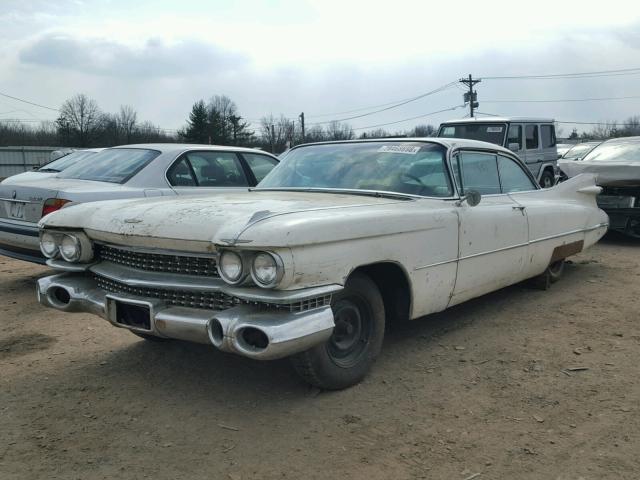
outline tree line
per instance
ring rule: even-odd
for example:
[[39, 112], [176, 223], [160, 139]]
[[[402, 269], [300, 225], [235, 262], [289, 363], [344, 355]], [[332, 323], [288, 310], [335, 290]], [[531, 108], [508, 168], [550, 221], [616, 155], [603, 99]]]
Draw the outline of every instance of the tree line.
[[[311, 142], [375, 138], [404, 137], [426, 137], [435, 135], [436, 129], [431, 125], [419, 125], [407, 130], [390, 131], [380, 128], [357, 134], [355, 129], [347, 123], [333, 121], [307, 124], [304, 133], [300, 119], [292, 120], [282, 115], [265, 115], [254, 126], [241, 115], [235, 101], [224, 95], [214, 95], [209, 100], [199, 99], [192, 106], [183, 128], [176, 130], [163, 129], [148, 121], [139, 121], [137, 111], [129, 105], [122, 105], [117, 113], [104, 112], [95, 100], [84, 94], [78, 94], [65, 101], [59, 109], [59, 116], [54, 122], [26, 123], [15, 121], [0, 121], [0, 146], [17, 145], [30, 146], [101, 147], [138, 143], [166, 143], [181, 142], [202, 144], [233, 145], [258, 148], [275, 153], [279, 153], [294, 145]], [[640, 116], [633, 116], [622, 122], [614, 121], [596, 125], [592, 130], [579, 134], [575, 128], [568, 138], [576, 140], [603, 139], [625, 136], [640, 135]]]

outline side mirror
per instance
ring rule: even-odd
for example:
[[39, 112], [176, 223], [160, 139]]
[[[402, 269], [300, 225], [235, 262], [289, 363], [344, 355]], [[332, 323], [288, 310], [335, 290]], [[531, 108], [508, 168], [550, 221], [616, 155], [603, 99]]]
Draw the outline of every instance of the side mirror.
[[480, 203], [481, 199], [481, 195], [478, 191], [474, 190], [470, 190], [465, 193], [465, 195], [459, 199], [455, 205], [460, 206], [465, 202], [471, 207], [475, 207]]
[[509, 143], [507, 148], [513, 152], [517, 152], [520, 151], [520, 146], [519, 144], [514, 142], [515, 143]]

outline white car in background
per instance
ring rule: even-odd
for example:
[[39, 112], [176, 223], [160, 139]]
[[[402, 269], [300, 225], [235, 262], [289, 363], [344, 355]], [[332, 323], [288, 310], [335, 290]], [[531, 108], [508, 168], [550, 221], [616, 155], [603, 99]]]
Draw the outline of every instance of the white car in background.
[[393, 139], [312, 144], [293, 147], [281, 162], [254, 190], [205, 197], [133, 199], [72, 206], [52, 214], [40, 221], [42, 250], [59, 274], [39, 279], [37, 290], [41, 304], [68, 312], [79, 311], [97, 315], [146, 339], [179, 339], [202, 343], [257, 360], [290, 357], [297, 372], [309, 383], [328, 389], [345, 388], [363, 379], [381, 350], [386, 322], [421, 317], [534, 276], [545, 289], [562, 274], [564, 259], [596, 243], [607, 230], [607, 215], [595, 205], [599, 189], [592, 175], [584, 175], [547, 189], [541, 189], [527, 167], [509, 150], [485, 142], [442, 138], [434, 139]]
[[[258, 150], [236, 147], [175, 144], [145, 144], [109, 148], [75, 164], [54, 175], [27, 181], [0, 183], [0, 254], [18, 259], [40, 263], [46, 263], [39, 247], [37, 222], [44, 216], [67, 205], [110, 199], [186, 195], [201, 195], [244, 190], [257, 184], [278, 162], [278, 158]], [[55, 162], [62, 162], [70, 156], [65, 156]]]

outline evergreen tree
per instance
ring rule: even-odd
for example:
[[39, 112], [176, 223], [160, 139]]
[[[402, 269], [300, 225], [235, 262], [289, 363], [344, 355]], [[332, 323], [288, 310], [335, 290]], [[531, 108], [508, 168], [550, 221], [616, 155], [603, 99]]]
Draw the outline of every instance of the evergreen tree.
[[209, 126], [209, 118], [207, 106], [203, 100], [195, 102], [190, 113], [186, 128], [180, 132], [180, 136], [184, 138], [186, 142], [208, 144], [210, 131]]

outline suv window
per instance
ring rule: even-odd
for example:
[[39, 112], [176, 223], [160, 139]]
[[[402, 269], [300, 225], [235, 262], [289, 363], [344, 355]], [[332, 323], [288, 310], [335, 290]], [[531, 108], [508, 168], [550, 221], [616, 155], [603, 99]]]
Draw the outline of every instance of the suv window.
[[194, 151], [184, 154], [171, 168], [168, 173], [169, 182], [173, 186], [220, 187], [249, 186], [240, 162], [236, 154], [229, 152], [203, 151]]
[[279, 163], [274, 159], [265, 155], [256, 154], [248, 153], [242, 153], [243, 158], [245, 159], [249, 167], [253, 173], [258, 183]]
[[523, 147], [522, 142], [522, 125], [510, 125], [508, 132], [508, 136], [507, 143], [506, 147], [513, 143], [517, 143], [520, 151]]
[[500, 177], [501, 189], [503, 193], [507, 193], [523, 191], [535, 190], [536, 188], [532, 181], [522, 168], [516, 162], [509, 158], [499, 155], [498, 158], [498, 168]]
[[542, 143], [542, 148], [548, 148], [556, 146], [556, 142], [555, 129], [553, 125], [540, 125], [540, 131]]
[[535, 149], [539, 149], [539, 144], [538, 125], [526, 125], [525, 131], [526, 135], [526, 147], [528, 150]]
[[475, 190], [484, 195], [501, 193], [500, 183], [497, 165], [496, 155], [490, 154], [470, 152], [461, 152], [457, 157], [457, 161], [454, 166], [454, 173], [461, 187], [462, 193], [469, 190]]

